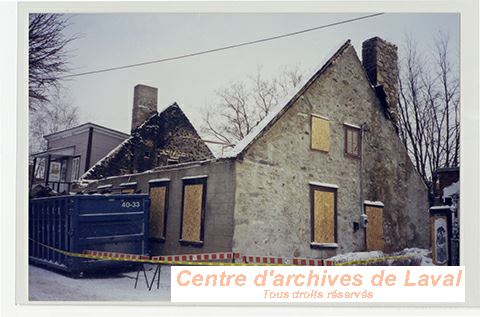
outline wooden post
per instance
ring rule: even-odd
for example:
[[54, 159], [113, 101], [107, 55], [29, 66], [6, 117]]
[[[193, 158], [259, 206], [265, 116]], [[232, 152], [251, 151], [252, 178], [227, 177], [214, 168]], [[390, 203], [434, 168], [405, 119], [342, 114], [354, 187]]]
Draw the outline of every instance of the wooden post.
[[49, 178], [50, 168], [51, 159], [51, 155], [48, 155], [47, 163], [45, 169], [45, 187], [48, 187]]
[[89, 170], [91, 161], [92, 144], [93, 140], [93, 127], [90, 127], [89, 130], [88, 139], [86, 156], [85, 161], [85, 165], [84, 172], [86, 172]]
[[34, 157], [33, 164], [32, 172], [31, 174], [30, 185], [29, 189], [31, 190], [33, 185], [33, 183], [35, 179], [35, 174], [37, 159], [37, 157]]

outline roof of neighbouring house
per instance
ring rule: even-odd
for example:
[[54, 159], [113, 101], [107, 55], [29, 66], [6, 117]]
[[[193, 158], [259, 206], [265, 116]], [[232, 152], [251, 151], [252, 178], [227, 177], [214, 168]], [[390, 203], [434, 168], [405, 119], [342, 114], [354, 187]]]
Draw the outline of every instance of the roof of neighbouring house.
[[458, 172], [459, 170], [459, 166], [454, 166], [452, 167], [447, 167], [439, 168], [434, 172], [436, 173], [453, 172]]
[[236, 157], [245, 151], [252, 144], [272, 125], [294, 104], [315, 81], [320, 75], [326, 71], [329, 67], [347, 48], [351, 46], [351, 41], [349, 40], [343, 42], [335, 47], [331, 54], [327, 54], [325, 59], [309, 73], [302, 76], [302, 80], [291, 93], [287, 95], [285, 99], [280, 101], [264, 119], [248, 134], [239, 142], [236, 145], [231, 151], [229, 151], [222, 156], [224, 158], [232, 158]]
[[83, 124], [70, 128], [52, 133], [42, 136], [46, 139], [50, 139], [54, 137], [65, 137], [69, 135], [77, 134], [88, 130], [89, 128], [93, 128], [98, 131], [101, 131], [120, 138], [126, 138], [130, 135], [110, 128], [93, 123], [88, 122]]

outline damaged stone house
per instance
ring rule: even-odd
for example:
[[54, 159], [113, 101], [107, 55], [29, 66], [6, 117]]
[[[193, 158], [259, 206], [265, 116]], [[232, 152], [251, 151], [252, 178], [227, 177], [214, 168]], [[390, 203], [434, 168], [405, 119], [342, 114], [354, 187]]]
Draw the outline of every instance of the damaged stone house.
[[101, 160], [82, 176], [87, 192], [115, 190], [149, 193], [151, 199], [150, 224], [151, 254], [157, 255], [233, 251], [248, 255], [323, 258], [347, 252], [371, 250], [395, 251], [408, 247], [428, 247], [429, 242], [427, 189], [412, 163], [396, 131], [397, 75], [397, 48], [393, 45], [377, 37], [364, 41], [361, 61], [349, 40], [344, 43], [304, 80], [290, 96], [276, 107], [258, 126], [229, 152], [220, 157], [214, 158], [176, 103], [156, 114], [156, 97], [140, 103], [134, 102], [132, 136]]

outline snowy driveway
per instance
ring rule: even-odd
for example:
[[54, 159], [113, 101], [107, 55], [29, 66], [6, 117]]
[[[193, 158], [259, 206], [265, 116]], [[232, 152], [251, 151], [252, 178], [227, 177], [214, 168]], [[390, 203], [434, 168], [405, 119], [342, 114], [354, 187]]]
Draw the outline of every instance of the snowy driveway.
[[[170, 301], [170, 266], [162, 266], [160, 285], [159, 289], [156, 288], [156, 279], [151, 291], [148, 291], [143, 274], [141, 273], [136, 290], [134, 288], [136, 272], [119, 273], [110, 275], [87, 275], [81, 278], [75, 279], [59, 273], [35, 266], [29, 265], [29, 299], [32, 301]], [[148, 279], [151, 280], [154, 273], [154, 266], [146, 266]]]

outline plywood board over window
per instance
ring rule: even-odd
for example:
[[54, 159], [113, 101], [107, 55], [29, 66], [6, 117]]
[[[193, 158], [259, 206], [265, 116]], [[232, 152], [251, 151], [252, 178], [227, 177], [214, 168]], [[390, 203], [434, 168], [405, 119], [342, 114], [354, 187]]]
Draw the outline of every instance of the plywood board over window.
[[320, 151], [325, 152], [329, 152], [330, 148], [330, 128], [329, 121], [327, 118], [311, 114], [311, 149]]
[[378, 204], [371, 204], [365, 203], [365, 214], [367, 215], [368, 223], [366, 230], [366, 236], [365, 234], [367, 251], [374, 251], [378, 250], [383, 251], [384, 249], [384, 242], [383, 219], [383, 206]]
[[337, 205], [337, 189], [334, 187], [327, 187], [315, 185], [310, 185], [311, 213], [311, 247], [337, 247], [337, 227], [336, 223]]
[[182, 215], [180, 235], [180, 242], [183, 244], [187, 244], [195, 246], [202, 246], [203, 244], [205, 211], [206, 205], [206, 200], [207, 178], [204, 176], [196, 178], [192, 178], [190, 177], [183, 179]]
[[162, 181], [158, 182], [150, 183], [149, 195], [151, 201], [150, 205], [149, 226], [149, 238], [155, 241], [161, 242], [165, 241], [166, 235], [166, 229], [168, 210], [168, 203], [169, 181]]

